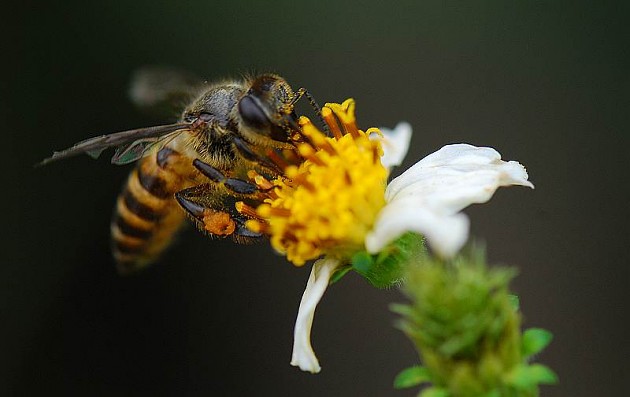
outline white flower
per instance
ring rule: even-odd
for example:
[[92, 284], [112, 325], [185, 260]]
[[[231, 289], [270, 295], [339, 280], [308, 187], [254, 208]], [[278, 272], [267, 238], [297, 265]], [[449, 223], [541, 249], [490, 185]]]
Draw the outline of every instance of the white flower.
[[[495, 149], [464, 144], [455, 144], [446, 146], [424, 158], [389, 183], [385, 192], [386, 204], [379, 213], [373, 228], [365, 237], [365, 246], [369, 253], [377, 253], [397, 238], [410, 231], [422, 234], [435, 252], [444, 257], [452, 257], [466, 243], [469, 231], [469, 218], [460, 211], [472, 203], [484, 203], [490, 199], [498, 187], [513, 185], [533, 187], [523, 166], [515, 161], [503, 162], [499, 153]], [[328, 285], [331, 276], [341, 264], [337, 259], [325, 258], [315, 262], [299, 308], [294, 335], [294, 344], [291, 364], [305, 371], [317, 373], [321, 368], [309, 342], [314, 312]], [[407, 151], [412, 130], [408, 123], [399, 123], [394, 130], [382, 129], [383, 165], [389, 167], [400, 164]]]

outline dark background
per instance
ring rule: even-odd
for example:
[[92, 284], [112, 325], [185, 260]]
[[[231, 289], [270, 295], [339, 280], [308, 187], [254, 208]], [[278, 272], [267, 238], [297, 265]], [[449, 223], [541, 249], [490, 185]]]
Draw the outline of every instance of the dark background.
[[136, 111], [126, 98], [128, 79], [133, 70], [150, 63], [182, 67], [212, 80], [252, 71], [278, 71], [295, 86], [307, 86], [321, 103], [355, 97], [363, 127], [409, 121], [415, 132], [405, 167], [448, 143], [465, 142], [496, 147], [505, 157], [525, 163], [537, 190], [514, 188], [500, 190], [488, 205], [469, 207], [474, 236], [487, 243], [490, 262], [517, 265], [521, 272], [513, 287], [520, 296], [526, 325], [552, 329], [556, 339], [538, 359], [558, 372], [562, 384], [542, 389], [543, 396], [610, 396], [628, 393], [628, 235], [628, 62], [627, 4], [540, 2], [362, 2], [350, 5], [333, 2], [185, 2], [125, 1], [96, 3], [67, 1], [62, 6], [21, 4], [5, 8], [2, 28], [4, 78], [0, 79], [4, 138], [2, 150], [4, 230], [0, 244], [1, 386], [7, 395], [77, 394], [92, 395], [285, 395], [412, 396], [413, 392], [391, 390], [394, 374], [417, 360], [411, 344], [392, 324], [395, 318], [387, 306], [403, 299], [398, 291], [377, 291], [353, 274], [328, 290], [315, 318], [313, 342], [324, 369], [317, 377], [289, 366], [293, 322], [309, 268], [294, 268], [264, 246], [237, 246], [224, 241], [210, 241], [190, 230], [160, 264], [135, 278], [118, 278], [109, 256], [109, 219], [116, 195], [130, 168], [110, 166], [107, 155], [95, 162], [85, 156], [34, 170], [31, 165], [57, 150], [89, 136], [152, 124], [156, 121]]

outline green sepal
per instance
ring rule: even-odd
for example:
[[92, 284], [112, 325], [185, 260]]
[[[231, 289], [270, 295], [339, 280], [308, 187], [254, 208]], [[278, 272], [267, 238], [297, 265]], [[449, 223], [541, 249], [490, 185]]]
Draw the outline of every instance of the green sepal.
[[366, 251], [360, 251], [352, 256], [351, 261], [352, 268], [360, 274], [367, 278], [374, 266], [375, 262], [375, 258]]
[[337, 282], [350, 271], [353, 269], [352, 266], [343, 266], [343, 267], [336, 269], [332, 276], [331, 277], [329, 283], [331, 285]]
[[521, 344], [521, 349], [523, 357], [529, 357], [542, 351], [551, 341], [553, 337], [552, 333], [546, 330], [538, 328], [531, 328], [526, 330], [523, 334]]
[[366, 251], [361, 251], [353, 255], [351, 259], [351, 265], [354, 270], [365, 278], [376, 288], [387, 288], [392, 286], [401, 282], [409, 264], [418, 262], [416, 259], [426, 252], [423, 242], [423, 237], [417, 234], [408, 232], [403, 235], [375, 255], [370, 254]]
[[399, 373], [396, 377], [394, 381], [394, 388], [399, 389], [408, 388], [420, 385], [420, 384], [430, 382], [431, 378], [428, 370], [424, 367], [416, 365], [405, 369]]

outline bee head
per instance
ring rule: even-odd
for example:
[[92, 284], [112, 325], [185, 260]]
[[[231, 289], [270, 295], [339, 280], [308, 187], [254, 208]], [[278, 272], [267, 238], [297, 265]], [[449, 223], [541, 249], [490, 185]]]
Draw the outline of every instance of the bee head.
[[252, 79], [249, 90], [240, 99], [238, 103], [238, 110], [243, 126], [243, 132], [251, 140], [278, 147], [285, 147], [289, 140], [292, 132], [299, 129], [296, 115], [293, 108], [296, 96], [287, 82], [277, 75], [265, 74]]

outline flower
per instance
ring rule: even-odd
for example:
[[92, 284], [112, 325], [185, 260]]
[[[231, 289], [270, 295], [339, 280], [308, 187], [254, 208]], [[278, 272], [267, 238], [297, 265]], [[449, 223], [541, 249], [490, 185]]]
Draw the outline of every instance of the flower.
[[523, 166], [516, 161], [504, 162], [497, 151], [491, 148], [474, 146], [466, 144], [446, 145], [436, 152], [426, 157], [407, 170], [401, 175], [390, 182], [385, 193], [387, 204], [380, 212], [373, 228], [366, 238], [365, 242], [367, 250], [372, 253], [378, 252], [389, 243], [404, 233], [410, 231], [416, 232], [425, 236], [430, 246], [443, 257], [452, 257], [464, 244], [468, 238], [469, 222], [467, 216], [459, 212], [470, 204], [488, 202], [498, 187], [513, 185], [533, 187]]
[[[328, 137], [314, 126], [309, 119], [302, 117], [299, 121], [305, 141], [297, 144], [297, 152], [304, 160], [297, 165], [291, 165], [285, 168], [283, 177], [273, 180], [275, 197], [267, 199], [266, 203], [256, 208], [261, 220], [249, 221], [248, 226], [256, 231], [265, 230], [270, 236], [272, 246], [279, 252], [286, 255], [288, 260], [299, 266], [324, 254], [339, 258], [363, 248], [365, 237], [372, 227], [379, 211], [385, 204], [385, 189], [388, 172], [379, 159], [383, 154], [380, 141], [369, 136], [380, 132], [376, 129], [360, 130], [356, 127], [354, 115], [354, 100], [348, 100], [341, 104], [327, 104], [321, 113], [335, 137]], [[339, 126], [335, 120], [335, 115], [341, 121]]]
[[520, 163], [502, 161], [499, 153], [491, 148], [481, 148], [465, 144], [448, 145], [421, 160], [387, 185], [389, 168], [400, 164], [407, 151], [411, 135], [411, 125], [402, 122], [393, 130], [371, 128], [362, 132], [356, 124], [354, 100], [350, 99], [341, 104], [326, 104], [321, 113], [332, 136], [327, 136], [304, 116], [298, 121], [303, 130], [295, 151], [285, 156], [294, 160], [285, 166], [283, 175], [270, 181], [255, 173], [249, 177], [268, 192], [265, 202], [255, 210], [256, 219], [248, 221], [247, 226], [252, 230], [269, 234], [273, 248], [299, 267], [307, 261], [325, 256], [314, 264], [299, 309], [295, 327], [294, 346], [291, 364], [309, 372], [319, 372], [320, 366], [310, 344], [310, 334], [315, 309], [336, 270], [349, 263], [351, 257], [358, 252], [378, 253], [408, 231], [424, 235], [431, 249], [444, 258], [452, 257], [464, 244], [468, 238], [469, 220], [459, 211], [471, 204], [487, 202], [499, 186], [519, 185], [532, 187], [524, 167]]

